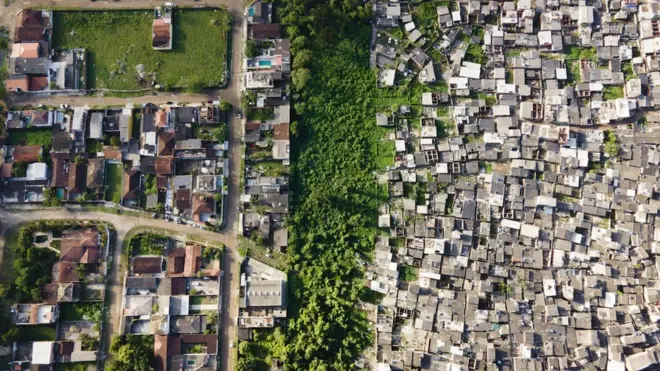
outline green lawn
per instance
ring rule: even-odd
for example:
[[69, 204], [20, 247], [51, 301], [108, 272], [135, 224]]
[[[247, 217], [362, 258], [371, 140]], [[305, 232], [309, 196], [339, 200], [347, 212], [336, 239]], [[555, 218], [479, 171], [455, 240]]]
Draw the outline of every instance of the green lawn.
[[135, 66], [143, 65], [147, 80], [154, 80], [162, 86], [188, 88], [196, 90], [206, 86], [218, 86], [223, 83], [227, 56], [227, 35], [230, 28], [230, 15], [224, 10], [189, 10], [176, 9], [174, 15], [173, 46], [172, 51], [155, 51], [151, 47], [153, 10], [125, 11], [54, 11], [53, 49], [63, 49], [80, 47], [88, 50], [88, 87], [131, 90], [149, 86], [148, 81], [140, 84]]
[[213, 304], [217, 304], [218, 302], [218, 297], [216, 296], [190, 296], [189, 303], [191, 305], [198, 305]]
[[34, 128], [30, 129], [23, 129], [9, 130], [9, 144], [14, 145], [30, 145], [51, 146], [52, 142], [53, 133], [51, 128], [47, 128], [41, 129]]
[[122, 177], [123, 169], [122, 164], [118, 163], [106, 163], [106, 172], [105, 177], [107, 189], [105, 197], [106, 201], [112, 201], [118, 203], [121, 197], [122, 181]]
[[100, 321], [101, 319], [102, 307], [102, 303], [60, 303], [60, 321]]
[[282, 161], [270, 160], [262, 161], [255, 164], [255, 168], [259, 169], [261, 171], [267, 176], [279, 176], [288, 174], [288, 168], [283, 165]]
[[54, 326], [38, 325], [33, 325], [29, 326], [17, 326], [18, 330], [17, 342], [42, 341], [52, 341], [56, 340], [56, 330]]

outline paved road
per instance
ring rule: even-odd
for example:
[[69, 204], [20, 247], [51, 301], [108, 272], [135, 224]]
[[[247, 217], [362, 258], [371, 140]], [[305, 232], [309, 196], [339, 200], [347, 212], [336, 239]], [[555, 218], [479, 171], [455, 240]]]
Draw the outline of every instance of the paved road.
[[[121, 312], [122, 274], [120, 264], [124, 237], [132, 229], [138, 227], [162, 228], [179, 233], [195, 235], [206, 239], [210, 242], [222, 242], [228, 247], [224, 264], [224, 275], [222, 303], [223, 313], [220, 319], [222, 330], [220, 342], [220, 370], [234, 371], [234, 352], [229, 347], [229, 342], [235, 340], [238, 309], [237, 303], [239, 282], [237, 242], [235, 235], [238, 223], [242, 146], [242, 122], [233, 116], [230, 120], [229, 143], [230, 173], [228, 187], [228, 199], [225, 217], [226, 229], [224, 233], [220, 234], [158, 220], [95, 212], [57, 210], [33, 212], [26, 211], [9, 214], [0, 210], [0, 234], [6, 229], [3, 222], [13, 223], [23, 220], [50, 219], [66, 219], [74, 217], [80, 219], [100, 219], [113, 223], [117, 231], [117, 244], [114, 255], [111, 280], [112, 290], [110, 302], [112, 334], [117, 334]], [[69, 104], [73, 106], [90, 105], [124, 105], [128, 103], [138, 104], [150, 102], [158, 104], [170, 101], [181, 103], [221, 99], [229, 101], [236, 107], [240, 107], [242, 57], [243, 53], [244, 25], [244, 0], [178, 0], [174, 2], [179, 6], [224, 6], [233, 15], [231, 73], [227, 89], [211, 91], [201, 94], [177, 93], [161, 93], [155, 96], [124, 98], [83, 96], [79, 97], [27, 98], [21, 97], [13, 100], [11, 104], [45, 104], [50, 105]], [[111, 1], [67, 0], [13, 0], [8, 7], [0, 8], [0, 23], [8, 26], [13, 31], [17, 14], [22, 8], [48, 6], [94, 9], [105, 9], [149, 8], [162, 4], [163, 0], [133, 0]]]
[[[209, 243], [223, 243], [228, 247], [223, 269], [225, 270], [223, 286], [223, 292], [231, 292], [238, 284], [238, 274], [234, 271], [236, 266], [235, 254], [237, 241], [234, 233], [215, 233], [165, 221], [161, 219], [154, 219], [100, 212], [61, 208], [52, 210], [36, 210], [12, 211], [0, 210], [0, 230], [4, 231], [24, 222], [46, 219], [51, 220], [73, 219], [84, 220], [102, 220], [110, 223], [115, 226], [117, 233], [116, 243], [114, 251], [110, 287], [111, 291], [109, 303], [110, 311], [108, 339], [119, 333], [119, 328], [121, 320], [121, 310], [124, 273], [121, 268], [121, 258], [123, 251], [123, 243], [128, 233], [137, 228], [154, 228], [163, 229], [175, 234], [192, 235], [205, 240]], [[223, 295], [223, 309], [227, 316], [227, 321], [231, 323], [235, 321], [235, 313], [224, 309], [237, 303], [229, 303], [236, 295]], [[228, 352], [220, 358], [224, 367], [233, 367], [233, 356]], [[223, 338], [228, 341], [233, 339], [235, 328], [231, 326], [222, 333]], [[222, 368], [226, 370], [231, 370], [234, 368]]]

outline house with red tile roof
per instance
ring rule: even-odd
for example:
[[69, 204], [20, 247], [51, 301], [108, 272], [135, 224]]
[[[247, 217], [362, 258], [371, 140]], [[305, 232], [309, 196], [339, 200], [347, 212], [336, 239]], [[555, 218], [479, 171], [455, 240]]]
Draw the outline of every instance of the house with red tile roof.
[[100, 252], [99, 243], [100, 245], [100, 233], [97, 227], [92, 227], [80, 230], [66, 230], [62, 234], [60, 249], [60, 261], [73, 262], [87, 264], [98, 263]]
[[213, 196], [209, 195], [198, 194], [193, 196], [192, 203], [192, 216], [194, 221], [199, 223], [203, 223], [207, 221], [215, 214], [216, 210], [216, 204]]
[[35, 162], [39, 161], [39, 157], [41, 156], [43, 149], [41, 146], [17, 146], [13, 148], [12, 157], [15, 162]]

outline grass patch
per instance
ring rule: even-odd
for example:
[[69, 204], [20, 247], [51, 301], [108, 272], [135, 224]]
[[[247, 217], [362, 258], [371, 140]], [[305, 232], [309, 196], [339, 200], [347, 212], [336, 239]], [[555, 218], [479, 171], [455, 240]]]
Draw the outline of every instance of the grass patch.
[[249, 239], [244, 237], [239, 237], [239, 255], [244, 256], [251, 257], [283, 271], [287, 271], [287, 266], [286, 255], [278, 251], [270, 251], [267, 247]]
[[568, 46], [564, 49], [565, 59], [568, 60], [581, 60], [579, 59], [590, 60], [595, 62], [598, 60], [596, 48], [594, 47], [589, 47], [585, 48], [576, 46]]
[[189, 304], [192, 305], [200, 305], [213, 304], [217, 304], [218, 302], [218, 297], [216, 296], [189, 296], [190, 300]]
[[32, 325], [28, 326], [17, 326], [18, 329], [17, 342], [44, 341], [52, 341], [56, 340], [56, 330], [54, 326], [38, 325]]
[[141, 233], [134, 236], [130, 239], [128, 252], [129, 256], [148, 255], [163, 255], [165, 251], [165, 242], [168, 238], [167, 236], [153, 233]]
[[106, 172], [105, 177], [106, 187], [105, 200], [114, 202], [119, 203], [121, 199], [122, 177], [123, 172], [123, 168], [122, 164], [118, 163], [106, 163]]
[[[230, 28], [230, 16], [225, 10], [189, 10], [178, 9], [174, 10], [173, 47], [172, 51], [156, 51], [151, 47], [153, 10], [120, 11], [54, 11], [53, 49], [84, 48], [88, 51], [88, 69], [87, 73], [88, 85], [90, 89], [106, 88], [110, 89], [131, 90], [147, 87], [155, 74], [155, 82], [165, 87], [189, 88], [195, 91], [201, 87], [222, 85], [225, 79], [224, 75], [227, 57], [227, 35]], [[136, 69], [137, 65], [143, 65], [147, 81], [140, 83]]]
[[269, 176], [277, 176], [288, 175], [289, 171], [288, 167], [283, 165], [282, 161], [267, 160], [265, 161], [261, 161], [256, 164], [255, 168], [259, 169], [264, 175]]
[[417, 268], [404, 264], [400, 264], [398, 268], [399, 274], [399, 279], [403, 281], [408, 282], [415, 281], [417, 278]]
[[623, 93], [623, 88], [620, 86], [605, 86], [603, 90], [603, 98], [606, 100], [615, 100], [613, 99], [623, 98], [624, 94]]
[[387, 167], [394, 165], [394, 160], [395, 146], [394, 141], [386, 140], [388, 141], [378, 141], [375, 146], [376, 150], [375, 157], [376, 161], [376, 165], [378, 169], [384, 169]]
[[465, 60], [483, 65], [487, 63], [488, 59], [483, 51], [481, 44], [469, 44], [465, 56]]
[[100, 321], [102, 313], [102, 303], [60, 303], [60, 321]]
[[36, 145], [50, 147], [52, 144], [52, 140], [53, 134], [51, 128], [31, 128], [26, 129], [8, 130], [9, 144], [12, 145]]

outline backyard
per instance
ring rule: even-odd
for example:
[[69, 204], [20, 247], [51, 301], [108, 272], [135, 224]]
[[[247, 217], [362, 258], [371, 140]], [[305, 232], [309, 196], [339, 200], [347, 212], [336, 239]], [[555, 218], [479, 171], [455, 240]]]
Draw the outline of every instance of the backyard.
[[[132, 90], [149, 87], [152, 80], [166, 89], [178, 87], [196, 90], [209, 86], [215, 87], [223, 84], [227, 57], [228, 33], [230, 29], [230, 15], [222, 9], [176, 9], [174, 13], [173, 48], [170, 52], [153, 50], [151, 46], [153, 11], [150, 9], [133, 11], [54, 11], [54, 22], [53, 48], [57, 50], [75, 48], [86, 48], [88, 58], [88, 88], [93, 89], [102, 88], [124, 90]], [[138, 68], [144, 69], [139, 77]]]
[[21, 342], [38, 341], [54, 341], [56, 338], [56, 330], [54, 326], [40, 325], [33, 325], [31, 326], [17, 326], [18, 330], [17, 341]]
[[121, 163], [107, 163], [106, 166], [106, 175], [105, 173], [106, 187], [107, 185], [105, 197], [106, 201], [110, 201], [114, 202], [119, 203], [121, 198], [122, 179], [122, 175], [123, 169]]
[[8, 130], [9, 138], [9, 144], [14, 145], [30, 145], [51, 146], [52, 142], [53, 133], [51, 128], [39, 129], [41, 128], [29, 128], [25, 129]]
[[102, 312], [102, 303], [60, 303], [60, 321], [100, 321]]

